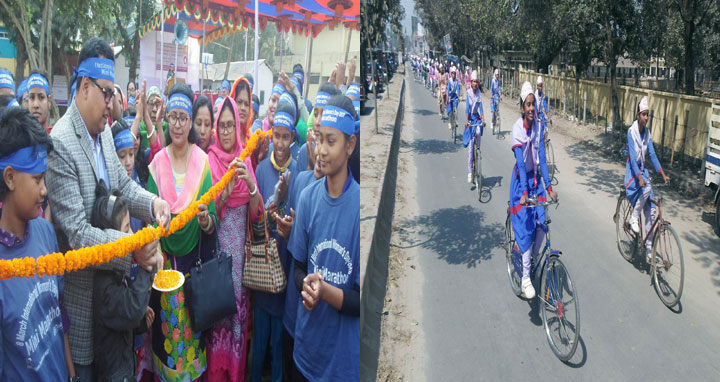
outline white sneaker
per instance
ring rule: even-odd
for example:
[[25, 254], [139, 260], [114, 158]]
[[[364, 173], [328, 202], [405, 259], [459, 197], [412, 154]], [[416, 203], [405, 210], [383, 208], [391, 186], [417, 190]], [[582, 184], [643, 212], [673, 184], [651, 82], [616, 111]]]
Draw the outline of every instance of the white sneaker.
[[522, 278], [522, 282], [521, 286], [523, 298], [524, 297], [528, 299], [533, 299], [535, 296], [535, 291], [531, 281], [530, 278]]
[[473, 180], [472, 173], [468, 173], [468, 183], [472, 184], [473, 182]]
[[640, 228], [638, 222], [638, 218], [633, 216], [632, 215], [630, 221], [631, 229], [636, 233], [640, 233]]

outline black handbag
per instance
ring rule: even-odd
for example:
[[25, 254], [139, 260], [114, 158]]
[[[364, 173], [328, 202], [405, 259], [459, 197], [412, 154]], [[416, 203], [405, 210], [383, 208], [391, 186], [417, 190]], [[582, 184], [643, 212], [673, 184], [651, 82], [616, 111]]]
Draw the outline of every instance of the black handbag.
[[190, 270], [190, 275], [185, 284], [185, 297], [189, 312], [192, 326], [194, 331], [204, 331], [210, 328], [220, 320], [238, 312], [237, 308], [232, 277], [232, 264], [231, 257], [218, 249], [217, 230], [213, 236], [215, 236], [215, 248], [212, 252], [213, 257], [205, 262], [201, 261], [203, 234], [200, 235], [197, 263]]

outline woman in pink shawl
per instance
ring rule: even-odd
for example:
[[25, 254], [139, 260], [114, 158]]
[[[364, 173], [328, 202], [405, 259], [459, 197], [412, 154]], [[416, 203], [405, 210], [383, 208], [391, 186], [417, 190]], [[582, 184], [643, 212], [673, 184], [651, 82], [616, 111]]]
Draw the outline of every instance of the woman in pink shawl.
[[213, 144], [209, 147], [208, 156], [211, 169], [213, 184], [217, 183], [231, 166], [237, 167], [236, 175], [216, 200], [218, 215], [218, 235], [220, 250], [231, 256], [233, 281], [238, 313], [215, 324], [211, 330], [207, 344], [208, 380], [215, 381], [243, 381], [245, 374], [249, 309], [249, 293], [242, 285], [242, 277], [245, 255], [245, 240], [248, 221], [258, 221], [263, 213], [263, 203], [257, 188], [256, 178], [249, 157], [242, 161], [238, 158], [245, 147], [252, 122], [252, 113], [250, 87], [244, 77], [239, 84], [239, 104], [231, 97], [226, 97], [222, 103], [215, 119], [215, 135]]

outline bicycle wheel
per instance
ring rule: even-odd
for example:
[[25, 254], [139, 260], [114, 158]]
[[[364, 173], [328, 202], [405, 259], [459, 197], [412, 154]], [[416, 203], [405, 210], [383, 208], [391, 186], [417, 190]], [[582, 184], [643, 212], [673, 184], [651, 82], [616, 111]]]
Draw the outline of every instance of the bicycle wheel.
[[579, 341], [580, 325], [579, 299], [570, 276], [561, 260], [556, 256], [550, 256], [542, 274], [539, 297], [542, 303], [542, 319], [549, 345], [557, 357], [563, 361], [569, 360], [574, 354]]
[[656, 291], [661, 300], [666, 306], [671, 307], [675, 306], [679, 301], [682, 294], [684, 281], [684, 263], [682, 250], [679, 238], [673, 227], [667, 223], [663, 223], [656, 231], [654, 240], [653, 238], [651, 269], [653, 276], [653, 283]]
[[546, 139], [545, 146], [546, 155], [546, 159], [550, 181], [553, 182], [552, 181], [554, 177], [555, 168], [554, 151], [551, 143], [549, 139]]
[[[480, 148], [476, 143], [474, 150], [474, 174], [476, 182], [478, 194], [478, 200], [481, 201], [482, 191], [482, 168], [481, 164], [482, 164], [481, 152]], [[479, 139], [479, 136], [474, 139]]]
[[505, 243], [506, 255], [507, 271], [512, 291], [516, 296], [520, 296], [521, 292], [521, 279], [522, 275], [518, 274], [517, 270], [514, 263], [513, 249], [514, 243], [514, 236], [509, 208], [505, 224]]
[[457, 132], [456, 115], [456, 111], [453, 109], [451, 112], [450, 122], [452, 127], [452, 133], [453, 143], [456, 144], [457, 138]]
[[618, 198], [616, 210], [614, 217], [616, 225], [616, 241], [618, 249], [623, 258], [628, 261], [632, 260], [636, 248], [635, 241], [636, 235], [632, 230], [629, 222], [632, 211], [632, 208], [624, 192]]

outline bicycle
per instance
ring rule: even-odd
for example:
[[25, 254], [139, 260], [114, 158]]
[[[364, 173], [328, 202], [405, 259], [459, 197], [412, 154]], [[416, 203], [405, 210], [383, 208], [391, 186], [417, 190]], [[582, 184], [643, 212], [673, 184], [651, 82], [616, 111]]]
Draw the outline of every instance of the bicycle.
[[[545, 234], [545, 244], [541, 254], [532, 257], [531, 276], [533, 280], [537, 280], [538, 272], [540, 277], [540, 290], [537, 296], [542, 304], [542, 320], [549, 345], [554, 354], [562, 361], [567, 361], [574, 355], [579, 341], [580, 325], [579, 300], [578, 295], [571, 278], [564, 264], [560, 259], [561, 251], [552, 249], [550, 241], [549, 225], [551, 221], [548, 216], [546, 208], [546, 217], [545, 226], [547, 230]], [[522, 256], [515, 242], [509, 206], [508, 208], [505, 229], [505, 242], [507, 270], [512, 290], [516, 296], [521, 296]], [[530, 198], [525, 206], [527, 208], [545, 207], [554, 204], [558, 204], [558, 200], [547, 202], [538, 202], [537, 198]], [[574, 316], [575, 322], [568, 321]]]
[[492, 114], [492, 134], [496, 136], [498, 138], [500, 134], [501, 124], [499, 110], [500, 105], [500, 101], [499, 96], [493, 96], [492, 99], [494, 100], [495, 106], [494, 112]]
[[451, 137], [453, 141], [454, 144], [456, 144], [457, 138], [457, 131], [456, 112], [456, 108], [452, 100], [450, 100], [449, 103], [451, 106], [451, 110], [448, 116], [449, 122], [451, 126], [450, 131], [451, 129]]
[[482, 132], [475, 129], [484, 129], [484, 123], [480, 122], [478, 123], [468, 123], [468, 126], [474, 130], [473, 159], [472, 171], [473, 177], [473, 183], [475, 183], [478, 191], [478, 200], [481, 201], [482, 191], [482, 160], [480, 142], [480, 136], [482, 136]]
[[[632, 230], [629, 221], [632, 213], [633, 207], [627, 198], [626, 192], [623, 188], [618, 198], [616, 210], [613, 219], [616, 224], [616, 240], [618, 249], [625, 260], [631, 261], [637, 251], [638, 244], [644, 244], [651, 232], [653, 236], [650, 263], [650, 272], [655, 290], [662, 302], [669, 308], [674, 307], [680, 300], [684, 284], [684, 261], [679, 236], [670, 223], [663, 218], [661, 205], [664, 198], [660, 197], [656, 200], [649, 198], [646, 203], [654, 203], [657, 207], [657, 215], [647, 235], [643, 236], [642, 213], [638, 221], [641, 231], [638, 235]], [[656, 188], [663, 188], [659, 184]]]
[[554, 152], [552, 144], [550, 139], [548, 126], [547, 121], [543, 120], [541, 123], [544, 130], [546, 162], [547, 164], [550, 182], [554, 179], [555, 167]]

